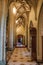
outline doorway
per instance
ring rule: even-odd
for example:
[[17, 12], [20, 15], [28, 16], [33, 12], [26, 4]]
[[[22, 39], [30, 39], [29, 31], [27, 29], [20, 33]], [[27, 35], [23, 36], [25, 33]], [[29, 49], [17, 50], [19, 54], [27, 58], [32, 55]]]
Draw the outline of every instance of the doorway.
[[30, 30], [31, 42], [31, 55], [32, 53], [31, 57], [32, 55], [32, 60], [36, 60], [37, 58], [36, 47], [36, 28], [32, 27]]
[[23, 46], [25, 43], [25, 39], [24, 35], [17, 35], [17, 40], [16, 45], [19, 46]]

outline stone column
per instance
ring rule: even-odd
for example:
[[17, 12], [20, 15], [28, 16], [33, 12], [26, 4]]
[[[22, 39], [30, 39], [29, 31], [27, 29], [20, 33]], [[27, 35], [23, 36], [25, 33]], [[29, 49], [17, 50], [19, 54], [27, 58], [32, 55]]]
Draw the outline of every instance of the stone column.
[[2, 36], [1, 38], [2, 34], [1, 36], [1, 30], [2, 28], [1, 27], [2, 17], [3, 5], [2, 6], [3, 1], [1, 0], [0, 3], [0, 8], [1, 6], [0, 11], [0, 61], [2, 61], [2, 41], [1, 43]]
[[10, 16], [9, 21], [9, 47], [12, 51], [13, 49], [13, 34], [14, 22], [14, 18], [13, 14], [10, 13], [9, 18]]
[[[25, 24], [25, 45], [26, 47], [27, 45], [27, 30], [26, 29], [27, 29]], [[27, 22], [27, 21], [26, 20], [26, 22]]]
[[3, 7], [2, 10], [4, 12], [2, 12], [1, 25], [1, 37], [0, 35], [1, 39], [1, 43], [0, 41], [1, 46], [0, 59], [1, 60], [5, 61], [6, 59], [5, 60], [6, 54], [6, 25], [7, 13], [7, 4], [8, 2], [4, 0], [2, 2]]
[[14, 48], [16, 44], [16, 25], [15, 21], [16, 23], [16, 18], [14, 16], [14, 34], [13, 32], [14, 36]]
[[12, 8], [12, 4], [9, 10], [9, 48], [12, 50], [13, 49], [15, 45], [16, 35], [16, 25], [15, 24], [16, 16], [17, 15], [13, 14]]
[[27, 19], [25, 27], [25, 44], [28, 48], [28, 24], [29, 18], [28, 20], [29, 16], [29, 12], [27, 12]]

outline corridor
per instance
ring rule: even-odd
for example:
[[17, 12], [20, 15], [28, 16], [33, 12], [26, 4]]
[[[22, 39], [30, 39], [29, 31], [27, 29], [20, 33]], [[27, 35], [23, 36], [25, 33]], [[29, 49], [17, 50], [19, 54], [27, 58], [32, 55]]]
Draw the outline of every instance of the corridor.
[[0, 0], [0, 65], [43, 65], [43, 0]]
[[27, 49], [28, 48], [15, 48], [14, 50], [8, 63], [8, 65], [36, 65], [38, 64], [34, 61], [32, 61], [31, 56], [30, 50], [29, 53]]

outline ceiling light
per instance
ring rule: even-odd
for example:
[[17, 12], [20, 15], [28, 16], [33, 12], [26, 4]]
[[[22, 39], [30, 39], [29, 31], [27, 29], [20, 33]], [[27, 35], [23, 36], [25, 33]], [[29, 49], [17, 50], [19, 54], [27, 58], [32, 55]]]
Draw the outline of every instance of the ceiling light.
[[13, 7], [13, 14], [16, 14], [17, 11], [15, 7]]
[[16, 23], [18, 23], [18, 20], [16, 20]]

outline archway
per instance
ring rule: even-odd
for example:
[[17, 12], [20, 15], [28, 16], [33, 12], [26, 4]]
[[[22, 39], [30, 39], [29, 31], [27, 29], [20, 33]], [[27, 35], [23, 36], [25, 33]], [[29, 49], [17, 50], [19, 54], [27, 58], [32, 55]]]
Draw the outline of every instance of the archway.
[[25, 36], [20, 34], [18, 36], [17, 34], [17, 39], [16, 46], [23, 47], [25, 42]]
[[37, 56], [36, 49], [36, 41], [37, 31], [35, 27], [33, 26], [33, 22], [31, 20], [30, 25], [30, 44], [31, 52], [32, 60], [37, 60]]

